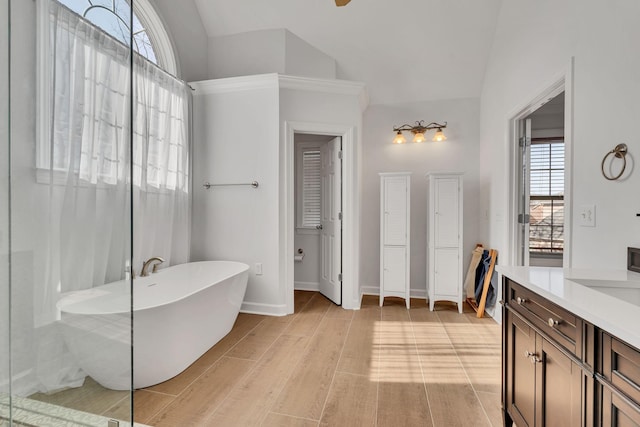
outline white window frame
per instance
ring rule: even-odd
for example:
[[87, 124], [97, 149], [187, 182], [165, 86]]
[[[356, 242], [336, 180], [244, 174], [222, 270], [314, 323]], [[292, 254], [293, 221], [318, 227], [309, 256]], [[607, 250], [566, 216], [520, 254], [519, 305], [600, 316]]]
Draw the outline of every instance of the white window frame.
[[[303, 194], [304, 190], [303, 181], [304, 174], [303, 165], [303, 157], [305, 152], [314, 151], [320, 152], [322, 144], [317, 142], [300, 142], [296, 144], [296, 192], [298, 196], [296, 198], [296, 231], [301, 234], [320, 234], [320, 230], [317, 229], [315, 225], [303, 225]], [[322, 163], [322, 158], [320, 160]]]

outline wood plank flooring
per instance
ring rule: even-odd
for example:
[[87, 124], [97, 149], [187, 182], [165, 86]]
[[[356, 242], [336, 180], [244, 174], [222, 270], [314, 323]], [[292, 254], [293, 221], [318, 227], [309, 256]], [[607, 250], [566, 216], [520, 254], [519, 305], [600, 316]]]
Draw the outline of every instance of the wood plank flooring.
[[[434, 312], [429, 312], [425, 300], [413, 300], [408, 311], [402, 299], [386, 298], [384, 307], [379, 308], [377, 296], [364, 296], [361, 311], [347, 311], [336, 306], [318, 293], [295, 291], [295, 314], [278, 318], [245, 314], [240, 314], [232, 331], [183, 373], [164, 383], [134, 393], [134, 417], [136, 422], [156, 426], [443, 426], [501, 426], [500, 395], [500, 367], [501, 339], [499, 326], [492, 319], [477, 319], [469, 307], [461, 316], [454, 305], [437, 304]], [[38, 395], [33, 398], [126, 420], [129, 404], [128, 394], [105, 390], [89, 379], [85, 387], [50, 395]]]

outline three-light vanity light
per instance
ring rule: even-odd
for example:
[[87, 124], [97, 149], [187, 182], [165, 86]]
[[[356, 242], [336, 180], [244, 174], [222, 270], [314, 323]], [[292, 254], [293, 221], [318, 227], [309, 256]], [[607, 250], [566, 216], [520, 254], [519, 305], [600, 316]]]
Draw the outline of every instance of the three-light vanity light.
[[447, 121], [442, 124], [434, 122], [425, 125], [423, 120], [416, 121], [414, 125], [405, 124], [401, 126], [393, 128], [393, 131], [397, 133], [393, 141], [394, 144], [402, 144], [406, 143], [406, 139], [403, 134], [404, 131], [410, 131], [414, 136], [412, 141], [415, 143], [424, 142], [426, 141], [425, 132], [433, 129], [437, 129], [431, 141], [438, 142], [443, 141], [447, 139], [442, 130], [447, 127]]

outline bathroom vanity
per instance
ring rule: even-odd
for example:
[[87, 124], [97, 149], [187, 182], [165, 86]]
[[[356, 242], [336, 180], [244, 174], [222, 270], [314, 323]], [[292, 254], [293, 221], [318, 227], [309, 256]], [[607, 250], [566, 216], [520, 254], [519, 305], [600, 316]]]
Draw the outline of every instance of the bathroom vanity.
[[498, 271], [503, 275], [503, 356], [502, 400], [505, 426], [585, 426], [640, 426], [640, 315], [640, 274], [628, 271], [596, 271], [538, 267], [500, 267]]

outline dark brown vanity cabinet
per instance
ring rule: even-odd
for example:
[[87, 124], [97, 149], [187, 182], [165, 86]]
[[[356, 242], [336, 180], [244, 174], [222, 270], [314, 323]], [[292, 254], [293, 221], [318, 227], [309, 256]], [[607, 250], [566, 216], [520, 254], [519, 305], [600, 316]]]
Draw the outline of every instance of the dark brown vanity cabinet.
[[532, 427], [553, 426], [566, 427], [593, 426], [592, 407], [588, 400], [593, 399], [593, 374], [583, 359], [583, 324], [582, 320], [506, 278], [504, 285], [505, 307], [503, 329], [503, 405], [505, 426], [514, 425]]
[[513, 311], [507, 311], [505, 322], [508, 326], [506, 341], [508, 347], [505, 352], [506, 381], [505, 400], [505, 425], [510, 426], [514, 421], [517, 426], [550, 426], [577, 427], [582, 425], [582, 385], [583, 376], [581, 367], [538, 332], [517, 313]]
[[613, 426], [640, 426], [640, 352], [634, 348], [605, 332], [601, 332], [601, 350], [600, 365], [598, 371], [598, 386], [601, 396], [601, 416], [599, 420], [602, 426], [606, 427]]

